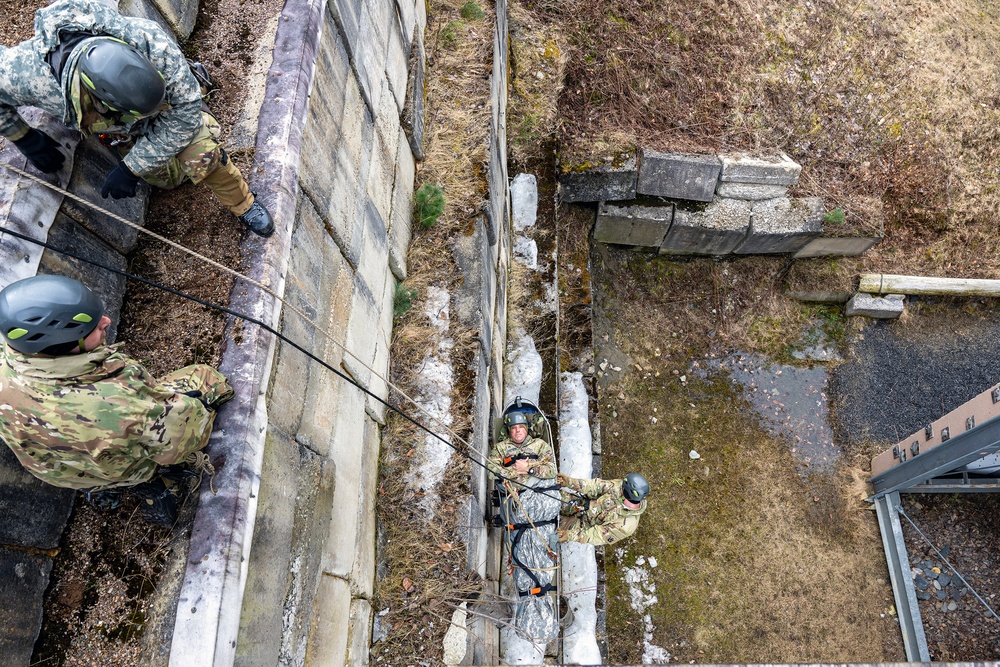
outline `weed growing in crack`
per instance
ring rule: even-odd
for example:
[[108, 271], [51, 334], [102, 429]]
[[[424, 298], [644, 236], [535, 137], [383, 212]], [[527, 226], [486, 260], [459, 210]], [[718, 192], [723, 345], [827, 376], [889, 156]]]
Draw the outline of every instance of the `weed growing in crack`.
[[397, 318], [401, 317], [407, 313], [412, 306], [412, 301], [418, 297], [418, 290], [407, 287], [402, 283], [397, 283], [395, 289], [393, 305], [393, 316]]
[[845, 222], [845, 211], [841, 208], [837, 208], [826, 213], [824, 217], [824, 223], [828, 224], [841, 225]]

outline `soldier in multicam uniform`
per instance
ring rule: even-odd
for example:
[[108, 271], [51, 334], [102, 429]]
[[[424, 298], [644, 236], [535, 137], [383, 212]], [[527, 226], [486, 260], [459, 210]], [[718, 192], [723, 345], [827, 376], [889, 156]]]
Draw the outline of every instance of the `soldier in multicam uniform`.
[[106, 329], [111, 323], [99, 298], [79, 281], [61, 276], [43, 275], [16, 281], [0, 291], [0, 331], [6, 344], [0, 358], [0, 436], [26, 470], [43, 481], [59, 487], [96, 491], [129, 486], [147, 501], [159, 523], [171, 523], [176, 516], [175, 499], [160, 473], [168, 472], [162, 467], [206, 460], [201, 451], [208, 442], [217, 408], [235, 394], [223, 375], [207, 365], [189, 365], [156, 380], [138, 362], [120, 352], [117, 345], [106, 345]]
[[39, 171], [50, 173], [60, 170], [65, 160], [58, 143], [45, 133], [30, 127], [18, 113], [16, 106], [35, 105], [86, 134], [98, 134], [106, 144], [115, 146], [125, 159], [106, 175], [101, 194], [115, 199], [134, 196], [140, 179], [160, 188], [175, 188], [186, 179], [206, 184], [237, 217], [254, 232], [265, 237], [274, 231], [270, 214], [249, 190], [243, 177], [219, 143], [220, 125], [203, 103], [204, 91], [194, 71], [210, 86], [204, 67], [189, 65], [172, 36], [152, 21], [122, 16], [113, 9], [95, 0], [59, 0], [35, 12], [35, 36], [11, 48], [0, 47], [0, 133], [12, 142]]
[[646, 497], [649, 492], [649, 484], [643, 476], [637, 473], [629, 473], [625, 478], [613, 480], [569, 478], [561, 474], [557, 476], [558, 483], [563, 487], [561, 515], [558, 532], [560, 542], [574, 541], [598, 546], [617, 542], [632, 535], [638, 526], [639, 520], [647, 505]]
[[529, 475], [543, 479], [550, 479], [556, 476], [552, 446], [543, 439], [529, 436], [528, 421], [524, 411], [512, 411], [505, 415], [504, 422], [509, 437], [500, 439], [494, 444], [487, 462], [489, 469], [503, 478], [523, 482]]

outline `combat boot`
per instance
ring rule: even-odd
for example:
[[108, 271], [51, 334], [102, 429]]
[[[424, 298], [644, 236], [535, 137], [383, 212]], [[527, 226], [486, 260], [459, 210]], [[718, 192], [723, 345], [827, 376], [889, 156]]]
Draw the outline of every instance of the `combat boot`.
[[162, 477], [157, 477], [152, 480], [131, 487], [129, 493], [139, 499], [139, 511], [144, 520], [155, 525], [167, 527], [173, 526], [177, 519], [178, 513], [178, 499], [175, 494], [175, 490], [180, 487], [172, 482], [168, 488]]

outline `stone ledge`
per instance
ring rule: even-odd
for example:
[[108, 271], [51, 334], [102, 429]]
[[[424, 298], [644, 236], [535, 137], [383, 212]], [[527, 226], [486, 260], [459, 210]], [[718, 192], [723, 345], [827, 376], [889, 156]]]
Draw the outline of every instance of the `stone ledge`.
[[845, 312], [846, 316], [864, 316], [877, 319], [894, 319], [900, 317], [905, 309], [905, 295], [891, 294], [881, 297], [863, 293], [857, 293], [847, 303]]
[[750, 254], [782, 254], [796, 252], [822, 232], [823, 202], [818, 198], [794, 199], [780, 198], [752, 203], [750, 231], [746, 238], [734, 252], [741, 255]]
[[751, 215], [751, 204], [747, 201], [731, 199], [718, 199], [706, 205], [697, 207], [687, 206], [677, 203], [674, 207], [673, 222], [660, 247], [659, 254], [684, 254], [725, 255], [733, 252], [745, 238], [750, 225]]
[[801, 167], [785, 154], [781, 153], [770, 156], [754, 156], [739, 154], [719, 155], [722, 165], [720, 180], [725, 183], [742, 183], [791, 186], [797, 183]]
[[636, 192], [640, 194], [688, 200], [709, 202], [713, 199], [721, 168], [721, 162], [716, 155], [699, 155], [672, 153], [663, 153], [651, 150], [643, 149], [640, 154]]
[[634, 157], [628, 159], [620, 166], [602, 166], [586, 171], [566, 173], [559, 177], [559, 191], [560, 201], [568, 203], [628, 200], [635, 198], [638, 173]]
[[594, 230], [594, 240], [604, 243], [653, 248], [660, 248], [670, 228], [674, 215], [672, 205], [660, 207], [644, 206], [617, 206], [602, 202], [599, 207]]

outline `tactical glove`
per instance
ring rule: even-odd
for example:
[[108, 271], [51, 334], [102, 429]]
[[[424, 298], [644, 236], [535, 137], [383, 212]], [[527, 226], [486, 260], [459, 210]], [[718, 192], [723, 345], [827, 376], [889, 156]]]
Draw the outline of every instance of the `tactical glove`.
[[35, 168], [44, 173], [54, 173], [61, 169], [65, 161], [65, 157], [59, 149], [59, 144], [48, 135], [32, 127], [25, 136], [13, 142], [18, 149], [29, 161]]
[[570, 478], [565, 475], [561, 473], [557, 473], [556, 477], [557, 483], [561, 486], [567, 486]]
[[123, 163], [119, 163], [115, 168], [107, 174], [105, 181], [101, 190], [102, 197], [106, 199], [109, 195], [114, 199], [118, 199], [136, 196], [137, 185], [140, 179], [129, 170]]

